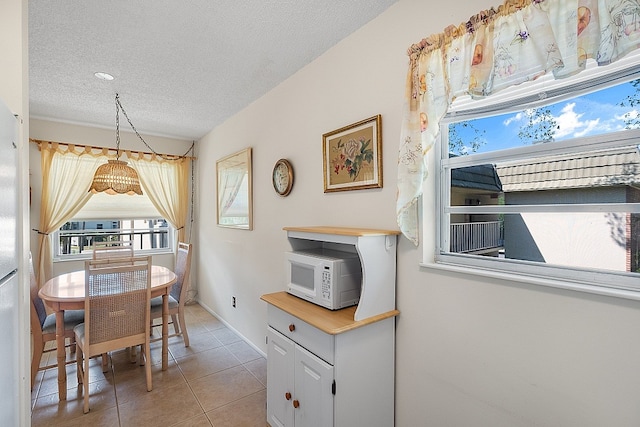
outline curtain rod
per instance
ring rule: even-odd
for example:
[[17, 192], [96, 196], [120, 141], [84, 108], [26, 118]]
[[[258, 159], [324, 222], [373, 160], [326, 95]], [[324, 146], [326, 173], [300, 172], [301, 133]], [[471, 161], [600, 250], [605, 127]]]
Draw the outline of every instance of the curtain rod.
[[[45, 143], [46, 144], [56, 144], [64, 146], [71, 146], [83, 148], [88, 148], [98, 150], [102, 150], [107, 149], [107, 150], [116, 152], [115, 148], [79, 144], [62, 142], [51, 141], [29, 138], [30, 142], [33, 142], [37, 144]], [[184, 155], [185, 156], [170, 154], [164, 154], [147, 152], [132, 150], [120, 149], [121, 152], [130, 152], [139, 154], [152, 156], [154, 155], [171, 160], [174, 160], [182, 158], [193, 160], [197, 157], [188, 156]]]

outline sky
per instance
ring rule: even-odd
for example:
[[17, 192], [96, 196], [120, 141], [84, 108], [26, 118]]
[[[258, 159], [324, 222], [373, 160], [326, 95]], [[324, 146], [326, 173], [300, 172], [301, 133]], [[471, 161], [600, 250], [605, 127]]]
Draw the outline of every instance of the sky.
[[[625, 128], [624, 116], [627, 112], [634, 116], [638, 113], [631, 107], [623, 107], [619, 105], [627, 96], [632, 94], [637, 90], [629, 83], [622, 84], [553, 104], [549, 108], [558, 126], [554, 136], [554, 141], [594, 135], [618, 131]], [[528, 122], [523, 112], [520, 112], [469, 121], [478, 131], [467, 128], [458, 127], [459, 134], [467, 144], [477, 135], [483, 141], [477, 152], [488, 152], [501, 149], [519, 147], [525, 144], [518, 135], [520, 128]]]

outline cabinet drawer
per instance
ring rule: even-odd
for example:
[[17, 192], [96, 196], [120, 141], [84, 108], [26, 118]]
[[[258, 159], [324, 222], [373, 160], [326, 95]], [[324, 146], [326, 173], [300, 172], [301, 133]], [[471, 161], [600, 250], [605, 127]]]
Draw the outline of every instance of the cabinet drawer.
[[268, 321], [269, 325], [290, 339], [327, 362], [334, 365], [334, 336], [326, 333], [310, 325], [304, 321], [277, 308], [268, 304]]

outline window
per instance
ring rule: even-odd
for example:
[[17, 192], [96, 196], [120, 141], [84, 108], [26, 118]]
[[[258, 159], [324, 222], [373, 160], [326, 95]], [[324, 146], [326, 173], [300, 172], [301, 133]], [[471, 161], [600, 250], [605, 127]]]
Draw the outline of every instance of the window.
[[636, 108], [640, 101], [640, 76], [637, 67], [615, 71], [598, 69], [590, 75], [586, 70], [579, 79], [533, 82], [476, 102], [468, 100], [455, 104], [441, 124], [441, 144], [436, 150], [439, 164], [437, 201], [438, 205], [436, 263], [578, 283], [592, 288], [604, 288], [638, 291], [640, 287], [640, 120]]
[[155, 253], [172, 252], [174, 245], [174, 228], [164, 219], [159, 217], [158, 212], [146, 196], [110, 195], [100, 193], [92, 196], [88, 203], [69, 221], [62, 226], [56, 233], [55, 240], [54, 256], [56, 260], [88, 258], [92, 256], [93, 247], [97, 242], [114, 241], [120, 241], [131, 242], [136, 253]]

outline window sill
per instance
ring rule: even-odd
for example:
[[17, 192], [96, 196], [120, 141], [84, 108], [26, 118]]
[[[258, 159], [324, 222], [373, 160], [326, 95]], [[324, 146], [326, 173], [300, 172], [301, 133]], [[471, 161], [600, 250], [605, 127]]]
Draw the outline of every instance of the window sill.
[[601, 286], [597, 286], [585, 283], [562, 280], [555, 280], [550, 278], [540, 277], [536, 277], [524, 274], [514, 274], [498, 271], [479, 268], [475, 266], [471, 268], [464, 266], [454, 264], [438, 263], [426, 263], [422, 262], [419, 264], [421, 268], [445, 271], [459, 273], [471, 276], [496, 279], [522, 283], [532, 285], [544, 286], [553, 288], [587, 293], [604, 296], [620, 298], [640, 301], [640, 292], [629, 290], [618, 289]]

